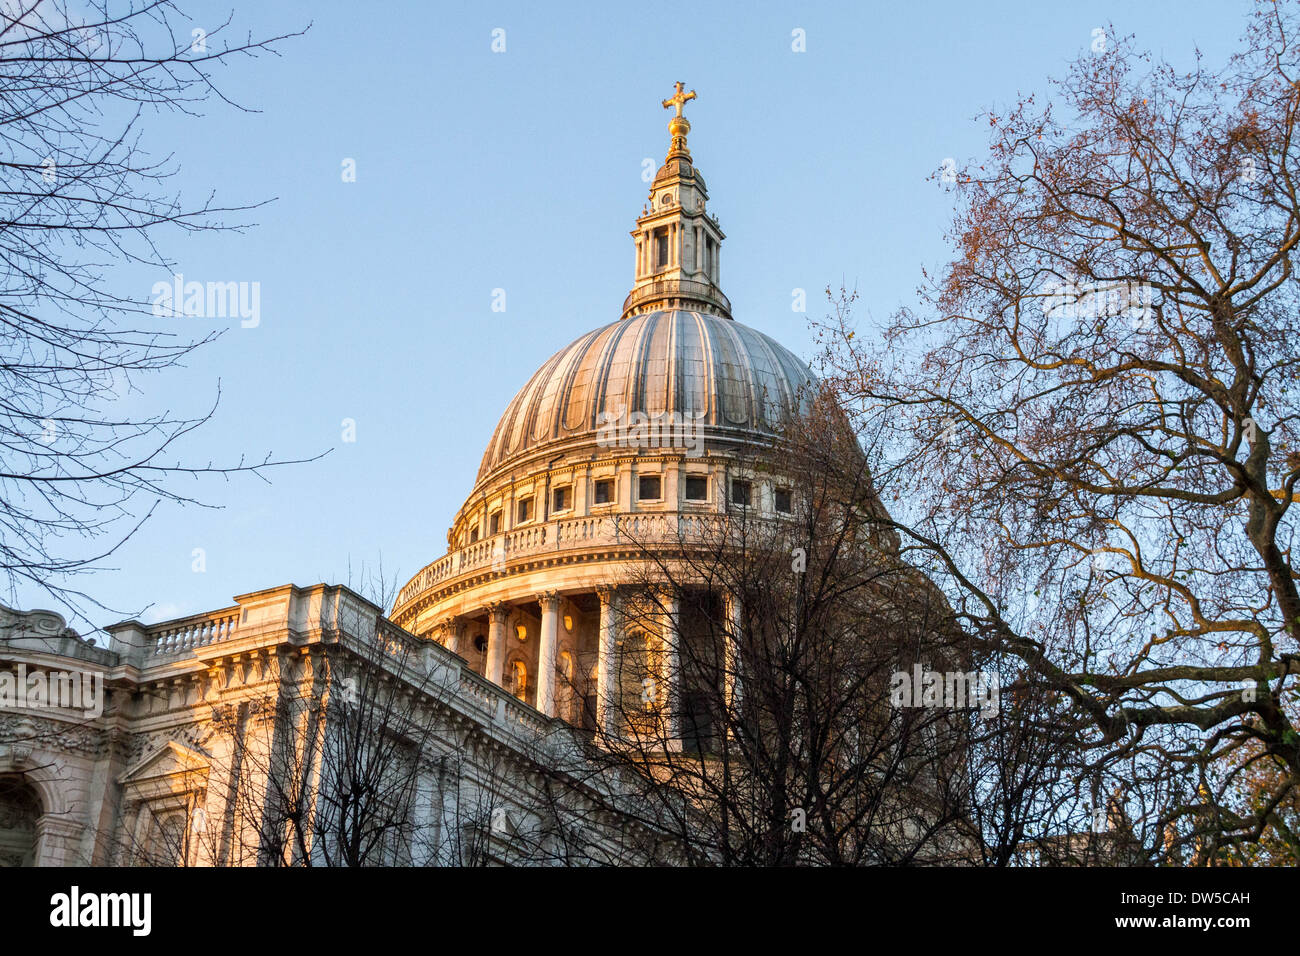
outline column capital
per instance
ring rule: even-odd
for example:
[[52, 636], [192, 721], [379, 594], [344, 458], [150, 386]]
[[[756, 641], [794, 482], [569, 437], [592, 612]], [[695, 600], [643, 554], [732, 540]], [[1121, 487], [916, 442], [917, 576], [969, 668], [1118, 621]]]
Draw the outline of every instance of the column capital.
[[557, 611], [560, 601], [560, 596], [557, 590], [549, 590], [537, 593], [536, 598], [541, 606], [543, 611], [549, 611], [553, 612]]
[[618, 589], [618, 585], [599, 585], [595, 590], [599, 601], [602, 606], [608, 606], [617, 595]]
[[431, 633], [434, 639], [442, 646], [459, 653], [459, 640], [466, 624], [458, 615], [447, 615], [436, 620]]
[[681, 593], [680, 589], [674, 585], [669, 584], [667, 585], [654, 585], [654, 594], [663, 602], [679, 601]]
[[506, 601], [493, 601], [485, 604], [484, 607], [488, 612], [490, 619], [496, 623], [504, 624], [512, 608]]

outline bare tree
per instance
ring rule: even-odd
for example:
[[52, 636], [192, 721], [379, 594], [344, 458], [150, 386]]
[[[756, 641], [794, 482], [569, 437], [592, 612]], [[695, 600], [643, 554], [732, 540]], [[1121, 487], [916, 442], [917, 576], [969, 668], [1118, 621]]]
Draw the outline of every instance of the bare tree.
[[[828, 376], [869, 443], [876, 476], [911, 560], [940, 582], [981, 652], [1015, 657], [1077, 713], [1096, 773], [1127, 765], [1161, 819], [1145, 825], [1145, 856], [1192, 861], [1201, 846], [1250, 843], [1271, 832], [1300, 859], [1300, 847], [1275, 813], [1300, 778], [1300, 737], [1282, 703], [1300, 672], [1295, 630], [1300, 604], [1293, 553], [1300, 448], [1298, 444], [1295, 245], [1300, 234], [1294, 139], [1300, 87], [1295, 4], [1260, 4], [1248, 23], [1240, 52], [1220, 69], [1197, 63], [1190, 73], [1151, 58], [1124, 37], [1073, 64], [1048, 106], [1030, 98], [989, 116], [989, 152], [960, 171], [955, 184], [954, 259], [923, 291], [922, 305], [893, 316], [878, 341], [859, 333], [846, 294], [822, 328]], [[1263, 758], [1274, 766], [1263, 800], [1233, 804], [1208, 780], [1216, 771]]]
[[[1213, 865], [1240, 866], [1294, 866], [1297, 858], [1296, 847], [1300, 842], [1300, 791], [1286, 762], [1256, 741], [1222, 759], [1208, 770], [1201, 784], [1213, 796], [1202, 813], [1212, 813], [1215, 806], [1227, 806], [1233, 813], [1231, 821], [1255, 820], [1259, 837], [1251, 841], [1224, 839], [1223, 833], [1233, 831], [1213, 821], [1203, 826], [1196, 849], [1198, 861]], [[1300, 694], [1292, 688], [1283, 699], [1283, 705], [1294, 722], [1300, 707]]]
[[[898, 557], [897, 540], [886, 523], [864, 457], [834, 405], [822, 403], [768, 446], [735, 463], [735, 475], [746, 475], [724, 514], [682, 520], [674, 547], [627, 524], [642, 567], [618, 583], [619, 645], [610, 718], [595, 733], [597, 756], [629, 782], [629, 809], [648, 831], [668, 837], [659, 851], [666, 860], [703, 865], [847, 865], [976, 861], [980, 837], [970, 812], [971, 790], [965, 757], [987, 713], [973, 708], [979, 666], [939, 591]], [[899, 700], [900, 675], [911, 685], [914, 666], [970, 684], [970, 699]], [[769, 484], [783, 496], [776, 510], [758, 505], [759, 484]]]
[[78, 614], [89, 598], [67, 582], [109, 556], [139, 527], [160, 500], [194, 502], [168, 480], [181, 476], [258, 474], [277, 463], [269, 454], [256, 462], [184, 463], [171, 456], [178, 440], [208, 420], [217, 404], [192, 415], [122, 413], [116, 402], [145, 375], [177, 365], [217, 333], [194, 339], [157, 329], [150, 297], [126, 285], [122, 277], [143, 267], [173, 271], [165, 246], [169, 237], [244, 226], [253, 205], [221, 206], [211, 197], [192, 203], [167, 189], [177, 163], [146, 153], [142, 128], [149, 112], [193, 113], [210, 98], [244, 110], [221, 94], [216, 74], [233, 60], [270, 53], [291, 34], [262, 39], [229, 37], [231, 22], [198, 24], [167, 0], [94, 0], [80, 5], [61, 0], [13, 0], [0, 8], [0, 340], [0, 568], [11, 594], [21, 582], [35, 583]]

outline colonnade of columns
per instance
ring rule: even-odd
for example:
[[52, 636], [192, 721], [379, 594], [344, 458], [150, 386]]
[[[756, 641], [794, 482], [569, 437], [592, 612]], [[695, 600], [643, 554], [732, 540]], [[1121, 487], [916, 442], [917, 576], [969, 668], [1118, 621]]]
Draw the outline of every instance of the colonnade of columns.
[[[596, 649], [595, 718], [600, 732], [610, 735], [620, 734], [621, 703], [618, 686], [619, 620], [623, 613], [619, 588], [611, 586], [596, 589], [599, 608]], [[667, 592], [660, 596], [661, 679], [664, 689], [661, 700], [665, 709], [667, 740], [680, 744], [683, 706], [681, 601], [676, 593]], [[562, 595], [552, 590], [535, 595], [541, 611], [535, 698], [536, 708], [548, 717], [557, 717], [557, 672]], [[499, 686], [507, 686], [505, 667], [509, 618], [515, 607], [506, 601], [496, 601], [484, 605], [488, 620], [484, 676]], [[737, 702], [742, 691], [736, 649], [742, 626], [741, 603], [726, 593], [722, 595], [723, 615], [724, 693], [728, 708]], [[460, 656], [468, 656], [465, 617], [445, 619], [438, 627], [438, 641]]]
[[642, 228], [635, 240], [637, 280], [668, 270], [685, 268], [688, 277], [704, 273], [708, 279], [717, 284], [719, 280], [718, 260], [720, 256], [720, 243], [714, 242], [711, 256], [708, 244], [711, 238], [702, 225], [697, 224], [684, 227], [674, 222], [663, 227], [667, 232], [668, 261], [661, 266], [657, 259], [656, 229]]

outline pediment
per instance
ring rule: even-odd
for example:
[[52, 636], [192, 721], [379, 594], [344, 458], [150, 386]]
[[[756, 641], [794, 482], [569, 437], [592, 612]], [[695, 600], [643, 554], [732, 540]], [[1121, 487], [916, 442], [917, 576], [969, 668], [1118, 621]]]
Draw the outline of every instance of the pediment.
[[173, 740], [165, 743], [148, 754], [118, 778], [120, 784], [141, 784], [153, 781], [159, 781], [181, 775], [197, 774], [206, 775], [210, 767], [210, 760], [203, 752]]

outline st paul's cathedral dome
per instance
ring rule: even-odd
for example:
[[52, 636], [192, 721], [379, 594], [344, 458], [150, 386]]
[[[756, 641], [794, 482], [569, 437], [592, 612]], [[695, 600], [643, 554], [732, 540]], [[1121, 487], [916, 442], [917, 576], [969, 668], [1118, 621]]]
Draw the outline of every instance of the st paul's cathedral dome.
[[[720, 284], [721, 227], [707, 209], [708, 191], [689, 154], [683, 105], [696, 96], [679, 85], [669, 100], [671, 145], [632, 233], [635, 253], [634, 283], [618, 320], [590, 331], [548, 358], [509, 403], [487, 445], [474, 487], [448, 529], [448, 552], [418, 572], [400, 591], [390, 617], [409, 631], [433, 638], [466, 658], [483, 675], [549, 716], [616, 734], [619, 660], [626, 641], [619, 609], [629, 602], [628, 571], [645, 562], [646, 541], [674, 542], [739, 505], [757, 515], [789, 511], [790, 492], [770, 470], [753, 470], [753, 461], [786, 421], [811, 407], [816, 381], [804, 361], [766, 335], [735, 320]], [[673, 643], [689, 639], [685, 625], [670, 608], [659, 633], [648, 638], [660, 647], [665, 689], [675, 686]], [[719, 594], [720, 607], [730, 608], [727, 595]]]

